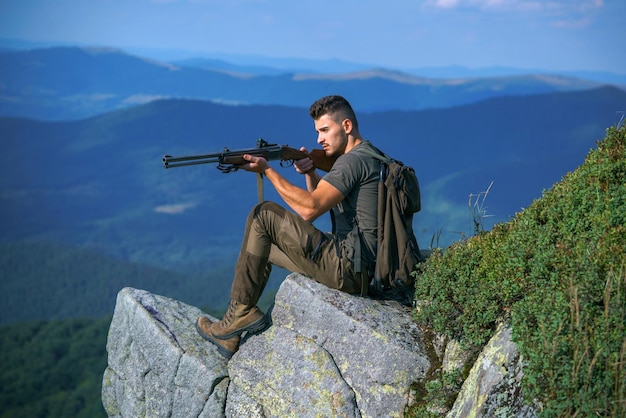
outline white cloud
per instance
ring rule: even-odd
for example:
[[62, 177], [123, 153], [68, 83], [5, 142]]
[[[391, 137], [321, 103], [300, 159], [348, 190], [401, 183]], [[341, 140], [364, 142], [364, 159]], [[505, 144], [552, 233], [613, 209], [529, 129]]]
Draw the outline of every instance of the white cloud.
[[155, 212], [160, 213], [168, 214], [172, 215], [184, 213], [186, 211], [196, 206], [196, 203], [182, 203], [180, 204], [161, 205], [155, 208]]
[[426, 0], [424, 4], [429, 7], [437, 9], [474, 9], [484, 11], [525, 12], [570, 12], [585, 13], [603, 8], [604, 6], [604, 0], [549, 0], [545, 1], [535, 0]]
[[141, 104], [145, 104], [154, 101], [166, 98], [169, 96], [157, 95], [135, 94], [126, 98], [123, 102], [123, 104], [136, 105]]
[[460, 2], [460, 0], [434, 0], [426, 2], [429, 3], [434, 7], [436, 8], [449, 9], [454, 8], [458, 6]]

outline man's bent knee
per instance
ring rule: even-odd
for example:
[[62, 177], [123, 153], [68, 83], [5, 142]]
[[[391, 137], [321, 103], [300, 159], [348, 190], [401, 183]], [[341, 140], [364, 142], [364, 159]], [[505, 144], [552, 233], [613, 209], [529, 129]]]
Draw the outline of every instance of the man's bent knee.
[[272, 212], [280, 216], [283, 216], [286, 210], [286, 209], [274, 202], [269, 201], [265, 201], [255, 205], [251, 212], [252, 217], [257, 217], [263, 212], [267, 211]]

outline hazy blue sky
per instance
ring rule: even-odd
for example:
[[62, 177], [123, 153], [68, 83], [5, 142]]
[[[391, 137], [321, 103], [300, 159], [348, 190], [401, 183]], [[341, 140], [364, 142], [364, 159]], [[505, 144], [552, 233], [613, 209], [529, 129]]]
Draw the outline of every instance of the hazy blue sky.
[[497, 65], [552, 70], [606, 70], [626, 74], [626, 0], [386, 0], [382, 1], [332, 0], [300, 1], [288, 0], [0, 0], [0, 38], [16, 38], [34, 41], [54, 41], [126, 48], [146, 47], [179, 48], [205, 53], [258, 54], [275, 57], [330, 58], [394, 68], [414, 68], [426, 66], [460, 65], [474, 68]]

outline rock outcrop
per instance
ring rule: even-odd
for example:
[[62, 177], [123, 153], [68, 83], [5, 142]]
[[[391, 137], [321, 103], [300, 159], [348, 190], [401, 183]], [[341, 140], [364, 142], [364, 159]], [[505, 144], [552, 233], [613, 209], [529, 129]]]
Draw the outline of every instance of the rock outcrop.
[[422, 345], [422, 334], [412, 319], [410, 310], [398, 303], [356, 297], [327, 288], [304, 276], [292, 274], [283, 283], [277, 294], [271, 316], [273, 325], [263, 333], [244, 338], [239, 350], [228, 363], [211, 344], [199, 337], [195, 330], [195, 321], [202, 313], [199, 309], [141, 290], [126, 288], [119, 292], [107, 344], [109, 359], [103, 382], [103, 404], [110, 417], [164, 416], [183, 417], [231, 416], [236, 417], [334, 416], [359, 417], [402, 416], [409, 397], [411, 383], [423, 378], [431, 365]]
[[119, 292], [107, 342], [108, 366], [103, 377], [102, 400], [107, 414], [112, 417], [222, 417], [229, 384], [227, 362], [214, 349], [199, 338], [194, 326], [195, 321], [202, 313], [200, 309], [141, 290], [126, 288]]
[[[398, 303], [351, 296], [328, 288], [300, 274], [290, 274], [280, 287], [271, 313], [272, 326], [260, 334], [243, 337], [239, 350], [230, 361], [225, 360], [212, 344], [202, 339], [195, 330], [195, 322], [203, 313], [200, 309], [138, 289], [126, 288], [119, 292], [107, 343], [108, 365], [103, 378], [102, 400], [107, 414], [111, 417], [346, 417], [401, 417], [411, 402], [412, 384], [423, 380], [437, 368], [467, 367], [450, 353], [456, 351], [448, 348], [441, 353], [427, 355], [425, 347], [433, 347], [412, 319], [412, 310]], [[522, 365], [508, 328], [501, 327], [484, 349], [466, 380], [454, 406], [448, 411], [437, 411], [440, 416], [498, 416], [533, 417], [535, 411], [524, 405], [520, 387]]]
[[523, 365], [516, 345], [512, 340], [510, 326], [500, 325], [490, 340], [482, 350], [465, 381], [454, 405], [446, 417], [501, 417], [532, 418], [538, 416], [533, 408], [525, 404], [521, 392], [521, 380], [523, 376]]

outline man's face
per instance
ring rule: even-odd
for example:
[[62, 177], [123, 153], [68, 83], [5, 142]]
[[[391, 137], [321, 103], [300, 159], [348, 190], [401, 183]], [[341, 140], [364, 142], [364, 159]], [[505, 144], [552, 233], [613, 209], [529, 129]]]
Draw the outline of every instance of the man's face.
[[317, 143], [321, 145], [327, 156], [335, 156], [342, 155], [345, 151], [348, 140], [348, 135], [344, 127], [333, 120], [330, 114], [325, 114], [315, 121], [315, 128], [318, 134]]

